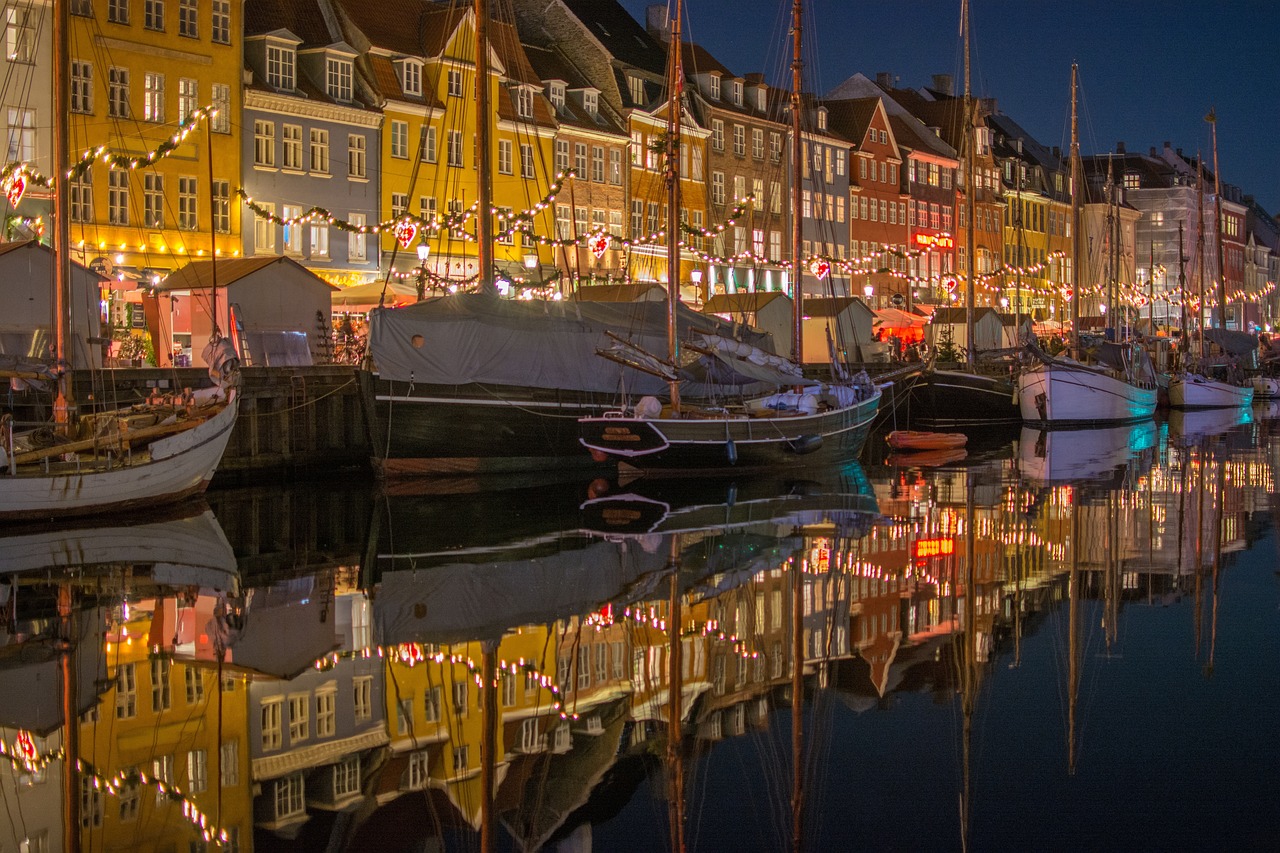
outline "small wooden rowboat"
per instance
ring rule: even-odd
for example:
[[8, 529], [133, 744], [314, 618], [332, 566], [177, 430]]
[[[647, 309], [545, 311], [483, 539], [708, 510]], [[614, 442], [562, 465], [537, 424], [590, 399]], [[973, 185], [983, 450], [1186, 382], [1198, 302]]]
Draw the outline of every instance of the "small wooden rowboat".
[[888, 445], [895, 450], [906, 451], [946, 450], [964, 447], [967, 441], [967, 436], [962, 433], [948, 433], [920, 431], [898, 430], [889, 433], [886, 438]]

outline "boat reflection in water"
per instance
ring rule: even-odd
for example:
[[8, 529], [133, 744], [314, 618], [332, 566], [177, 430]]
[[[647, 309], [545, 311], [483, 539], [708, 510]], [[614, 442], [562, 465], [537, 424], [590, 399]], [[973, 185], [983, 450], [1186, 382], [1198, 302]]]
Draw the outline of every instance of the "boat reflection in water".
[[1026, 479], [1043, 484], [1059, 483], [1075, 480], [1093, 480], [1104, 479], [1126, 471], [1132, 463], [1151, 465], [1158, 434], [1156, 424], [1150, 420], [1128, 425], [1093, 429], [1045, 430], [1024, 426], [1019, 439], [1018, 454], [1020, 470]]
[[[1013, 452], [941, 467], [845, 468], [811, 480], [579, 483], [487, 489], [478, 480], [442, 494], [220, 492], [212, 496], [231, 538], [187, 536], [188, 547], [87, 558], [102, 546], [68, 532], [51, 551], [83, 555], [93, 569], [10, 557], [0, 660], [0, 706], [6, 755], [33, 743], [36, 760], [0, 763], [0, 784], [25, 817], [18, 839], [46, 832], [50, 849], [69, 849], [64, 791], [77, 794], [73, 836], [84, 848], [200, 846], [206, 831], [248, 849], [709, 850], [734, 849], [1020, 849], [1043, 846], [1216, 849], [1278, 829], [1265, 801], [1274, 755], [1236, 736], [1280, 715], [1278, 679], [1247, 662], [1276, 647], [1274, 557], [1250, 546], [1266, 541], [1276, 476], [1258, 423], [1214, 435], [1124, 429], [1069, 479], [1066, 462], [1102, 440], [1062, 444], [1054, 431], [1037, 457], [1035, 432]], [[1150, 755], [1170, 756], [1207, 779], [1225, 759], [1249, 782], [1232, 789], [1248, 818], [1207, 823], [1149, 793]], [[73, 590], [76, 735], [86, 777], [64, 778], [57, 610], [59, 590]], [[1119, 784], [1155, 825], [1121, 816], [1083, 829], [1071, 817]], [[1180, 752], [1183, 730], [1214, 734], [1217, 750]], [[142, 545], [142, 527], [91, 536]], [[39, 551], [15, 533], [6, 555]], [[1068, 813], [1042, 809], [1048, 795]]]

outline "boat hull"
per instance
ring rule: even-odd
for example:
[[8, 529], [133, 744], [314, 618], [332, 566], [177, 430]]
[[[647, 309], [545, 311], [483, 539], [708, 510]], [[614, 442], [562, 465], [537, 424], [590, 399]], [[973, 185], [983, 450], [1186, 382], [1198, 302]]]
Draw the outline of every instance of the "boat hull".
[[581, 443], [598, 459], [610, 458], [639, 469], [657, 473], [733, 471], [814, 465], [837, 459], [854, 458], [862, 451], [882, 397], [878, 389], [874, 396], [847, 408], [791, 417], [655, 419], [613, 416], [584, 419], [581, 423]]
[[1174, 377], [1169, 384], [1169, 402], [1173, 408], [1232, 408], [1247, 407], [1252, 404], [1255, 393], [1253, 385], [1237, 386], [1195, 375], [1188, 374]]
[[1280, 377], [1266, 376], [1260, 376], [1252, 378], [1252, 384], [1254, 391], [1254, 399], [1280, 399]]
[[1153, 416], [1157, 399], [1157, 388], [1136, 385], [1102, 371], [1070, 364], [1053, 363], [1036, 365], [1023, 371], [1019, 378], [1019, 406], [1024, 423], [1046, 426], [1081, 426], [1138, 422]]
[[916, 382], [911, 393], [911, 421], [925, 427], [934, 428], [1018, 423], [1023, 419], [1015, 397], [1015, 384], [1008, 378], [958, 371], [936, 371], [924, 372]]
[[145, 459], [98, 469], [48, 473], [38, 472], [0, 475], [0, 521], [34, 520], [96, 515], [168, 504], [205, 490], [223, 456], [238, 415], [239, 392], [233, 391], [226, 406], [211, 418], [183, 432], [151, 443]]

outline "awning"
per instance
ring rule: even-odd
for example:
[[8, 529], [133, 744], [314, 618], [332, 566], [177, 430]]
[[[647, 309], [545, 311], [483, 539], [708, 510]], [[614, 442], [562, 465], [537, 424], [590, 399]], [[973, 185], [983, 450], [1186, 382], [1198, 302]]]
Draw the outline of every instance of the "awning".
[[336, 306], [377, 306], [385, 288], [386, 295], [384, 304], [395, 305], [410, 303], [417, 300], [417, 288], [414, 282], [402, 280], [392, 280], [384, 282], [379, 280], [343, 289], [332, 294], [331, 305]]

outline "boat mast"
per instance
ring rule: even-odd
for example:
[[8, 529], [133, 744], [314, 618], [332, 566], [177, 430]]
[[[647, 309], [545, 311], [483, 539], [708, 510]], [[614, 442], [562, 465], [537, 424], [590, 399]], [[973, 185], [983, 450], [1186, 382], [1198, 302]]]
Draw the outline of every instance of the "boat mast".
[[1080, 265], [1081, 261], [1080, 212], [1081, 178], [1080, 174], [1077, 107], [1078, 64], [1073, 63], [1071, 77], [1071, 133], [1070, 158], [1072, 253], [1073, 259], [1071, 278], [1072, 297], [1071, 304], [1071, 330], [1072, 350], [1075, 358], [1080, 359], [1079, 319], [1079, 304], [1081, 297], [1079, 286]]
[[1111, 332], [1111, 341], [1119, 342], [1119, 327], [1116, 320], [1116, 292], [1117, 272], [1116, 268], [1117, 250], [1115, 238], [1115, 212], [1116, 190], [1113, 162], [1109, 157], [1107, 183], [1107, 214], [1106, 221], [1108, 252], [1107, 264], [1108, 269], [1106, 305], [1109, 316], [1105, 328]]
[[1180, 314], [1180, 327], [1182, 331], [1182, 340], [1179, 349], [1185, 353], [1187, 329], [1186, 296], [1185, 283], [1185, 263], [1187, 259], [1184, 253], [1184, 222], [1179, 220], [1179, 292]]
[[1217, 297], [1219, 312], [1217, 326], [1225, 329], [1225, 319], [1226, 299], [1224, 255], [1222, 233], [1223, 220], [1222, 213], [1221, 184], [1219, 174], [1216, 127], [1216, 112], [1212, 107], [1205, 120], [1210, 122], [1213, 157], [1215, 205], [1215, 235], [1218, 276]]
[[790, 558], [792, 586], [792, 663], [791, 682], [792, 790], [791, 797], [792, 819], [792, 852], [799, 853], [803, 850], [803, 773], [804, 767], [803, 710], [804, 688], [804, 606], [802, 564], [800, 559], [794, 555]]
[[975, 234], [976, 202], [974, 161], [976, 153], [975, 137], [976, 133], [971, 91], [969, 14], [969, 0], [962, 0], [963, 61], [964, 85], [963, 99], [964, 119], [964, 136], [962, 144], [965, 148], [965, 183], [968, 207], [966, 222], [966, 311], [965, 316], [966, 338], [966, 364], [970, 371], [974, 370], [976, 353], [973, 345], [975, 332]]
[[1197, 276], [1197, 292], [1198, 314], [1196, 326], [1199, 332], [1199, 354], [1202, 363], [1205, 357], [1204, 328], [1204, 282], [1205, 272], [1204, 239], [1205, 224], [1204, 215], [1204, 196], [1202, 154], [1198, 150], [1197, 155], [1197, 203], [1198, 217], [1197, 240], [1198, 271]]
[[683, 761], [682, 757], [683, 671], [681, 628], [682, 624], [680, 586], [679, 537], [672, 535], [668, 568], [670, 572], [668, 612], [670, 652], [668, 656], [668, 728], [667, 761], [670, 777], [669, 802], [670, 840], [673, 853], [683, 853], [686, 849], [685, 832]]
[[1149, 265], [1148, 288], [1148, 303], [1149, 327], [1150, 333], [1153, 337], [1156, 331], [1154, 320], [1154, 274], [1155, 270], [1154, 257], [1154, 238], [1149, 243]]
[[57, 424], [68, 424], [74, 409], [71, 369], [71, 309], [70, 286], [71, 277], [69, 192], [67, 174], [70, 159], [68, 121], [70, 114], [69, 75], [69, 9], [67, 0], [53, 0], [53, 81], [52, 108], [55, 117], [53, 131], [53, 206], [52, 245], [54, 260], [54, 280], [53, 316], [55, 369], [58, 376], [57, 395], [54, 404], [54, 417]]
[[793, 295], [792, 361], [801, 365], [803, 356], [802, 338], [803, 330], [803, 269], [801, 253], [802, 239], [801, 196], [803, 144], [801, 136], [802, 84], [802, 0], [792, 0], [792, 90], [790, 100], [791, 112], [792, 157], [791, 168], [791, 213], [792, 221], [791, 248], [793, 263]]
[[[681, 198], [679, 166], [681, 119], [681, 96], [683, 85], [682, 54], [682, 0], [674, 0], [674, 13], [670, 22], [667, 135], [665, 172], [668, 200], [667, 245], [668, 313], [668, 358], [674, 369], [679, 361], [678, 312], [680, 301], [680, 202]], [[669, 381], [669, 394], [673, 412], [680, 413], [679, 378]]]
[[490, 15], [489, 0], [474, 0], [475, 25], [476, 107], [477, 112], [476, 131], [477, 202], [478, 292], [489, 295], [497, 294], [493, 279], [494, 261], [494, 236], [491, 193], [492, 189], [490, 138], [489, 56], [490, 45], [489, 34]]

